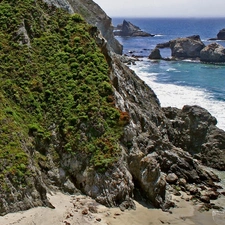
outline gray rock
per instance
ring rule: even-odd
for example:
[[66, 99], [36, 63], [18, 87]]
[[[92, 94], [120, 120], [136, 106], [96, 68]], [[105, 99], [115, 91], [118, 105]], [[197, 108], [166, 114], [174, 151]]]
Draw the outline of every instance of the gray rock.
[[161, 59], [162, 58], [160, 52], [161, 51], [157, 48], [156, 48], [152, 50], [149, 56], [149, 59]]
[[166, 177], [166, 181], [171, 184], [175, 184], [177, 182], [178, 178], [176, 174], [174, 173], [169, 173]]
[[181, 186], [185, 187], [187, 183], [187, 182], [184, 178], [180, 178], [182, 179], [179, 179], [178, 184]]
[[204, 195], [200, 197], [200, 200], [205, 203], [210, 203], [210, 198], [207, 196]]
[[16, 34], [13, 38], [13, 40], [17, 40], [18, 41], [20, 45], [28, 45], [26, 46], [30, 47], [30, 38], [26, 28], [27, 25], [28, 27], [28, 24], [25, 25], [25, 24], [24, 20], [23, 20]]
[[180, 38], [170, 41], [171, 55], [176, 58], [199, 58], [200, 56], [200, 52], [205, 46], [203, 42], [201, 41], [199, 36], [196, 35], [194, 36], [184, 38]]
[[55, 5], [56, 7], [65, 9], [67, 11], [72, 14], [73, 12], [74, 14], [74, 11], [70, 4], [67, 0], [42, 0], [45, 2], [50, 5]]
[[143, 153], [139, 153], [141, 154], [135, 154], [130, 157], [129, 167], [132, 174], [138, 185], [140, 185], [142, 191], [151, 201], [155, 206], [159, 207], [163, 205], [165, 198], [165, 192], [166, 182], [164, 177], [160, 172], [160, 168], [158, 162], [152, 157], [150, 155], [143, 157]]
[[200, 56], [200, 52], [205, 46], [203, 42], [201, 40], [199, 35], [195, 35], [187, 37], [174, 39], [175, 40], [170, 40], [169, 42], [157, 44], [156, 48], [170, 48], [171, 50], [171, 56], [178, 59], [190, 58], [192, 59], [199, 58]]
[[224, 29], [220, 30], [218, 34], [217, 35], [217, 39], [220, 40], [225, 40], [225, 27]]
[[200, 55], [200, 59], [202, 62], [217, 63], [225, 62], [225, 48], [221, 45], [217, 43], [213, 43], [206, 46], [206, 47], [201, 50]]
[[170, 40], [169, 42], [161, 43], [157, 44], [156, 47], [157, 48], [169, 48], [170, 46]]
[[[169, 138], [172, 143], [176, 146], [181, 148], [189, 152], [193, 155], [200, 159], [205, 165], [221, 170], [225, 170], [225, 158], [224, 154], [225, 144], [225, 132], [222, 130], [216, 127], [216, 118], [211, 115], [208, 111], [198, 106], [184, 106], [182, 110], [177, 110], [179, 109], [169, 107], [164, 109], [165, 114], [170, 120], [174, 129], [169, 130]], [[198, 175], [203, 179], [206, 179], [207, 177], [213, 180], [216, 179], [208, 172], [203, 172], [204, 170], [201, 169], [202, 172]]]
[[131, 22], [125, 20], [124, 19], [123, 24], [119, 25], [115, 28], [114, 34], [118, 36], [126, 36], [135, 37], [140, 36], [144, 37], [155, 36], [153, 35], [143, 31], [138, 27], [131, 23]]

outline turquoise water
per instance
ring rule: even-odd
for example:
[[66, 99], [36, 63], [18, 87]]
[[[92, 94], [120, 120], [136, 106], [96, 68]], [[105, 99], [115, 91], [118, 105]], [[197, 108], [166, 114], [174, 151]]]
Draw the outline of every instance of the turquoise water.
[[[208, 110], [211, 114], [217, 118], [218, 122], [218, 127], [225, 130], [225, 65], [216, 65], [204, 64], [197, 61], [192, 61], [188, 60], [184, 61], [152, 61], [147, 59], [151, 49], [155, 48], [156, 44], [165, 42], [178, 37], [184, 37], [196, 34], [200, 35], [205, 44], [212, 43], [208, 39], [212, 37], [216, 37], [216, 35], [220, 29], [225, 28], [225, 18], [213, 19], [155, 19], [150, 18], [140, 19], [126, 19], [149, 33], [158, 34], [154, 37], [140, 37], [134, 38], [124, 37], [126, 38], [117, 37], [120, 42], [124, 45], [124, 54], [128, 54], [132, 50], [132, 54], [142, 57], [140, 62], [137, 62], [137, 65], [132, 65], [131, 68], [136, 71], [137, 75], [147, 83], [156, 93], [160, 101], [162, 106], [173, 106], [181, 108], [186, 104], [193, 105], [198, 105]], [[166, 49], [162, 51], [162, 55], [166, 57], [170, 56], [170, 50]], [[122, 22], [122, 19], [117, 18], [112, 20], [116, 24]], [[225, 46], [225, 41], [218, 41], [221, 45]]]

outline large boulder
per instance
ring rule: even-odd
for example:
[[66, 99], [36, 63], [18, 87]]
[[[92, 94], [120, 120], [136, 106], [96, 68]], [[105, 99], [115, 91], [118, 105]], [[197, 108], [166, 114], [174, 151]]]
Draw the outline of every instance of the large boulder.
[[218, 63], [225, 62], [225, 48], [221, 45], [217, 43], [212, 43], [208, 45], [203, 49], [201, 50], [200, 55], [200, 60], [203, 62], [207, 62]]
[[160, 166], [156, 159], [150, 154], [146, 156], [145, 157], [144, 153], [140, 152], [139, 153], [135, 152], [136, 153], [131, 154], [129, 158], [130, 162], [129, 167], [134, 179], [137, 186], [140, 186], [140, 188], [142, 192], [147, 198], [151, 200], [154, 205], [158, 207], [163, 207], [165, 199], [166, 187], [166, 182], [165, 178], [161, 173]]
[[118, 25], [115, 30], [114, 33], [115, 35], [120, 36], [128, 36], [133, 37], [140, 36], [144, 37], [155, 36], [153, 35], [143, 31], [137, 26], [136, 26], [130, 22], [125, 20], [124, 19], [123, 24]]
[[205, 46], [203, 42], [201, 41], [199, 36], [197, 35], [193, 36], [184, 38], [178, 38], [174, 40], [170, 41], [170, 45], [172, 57], [179, 58], [199, 58], [200, 56], [200, 52]]

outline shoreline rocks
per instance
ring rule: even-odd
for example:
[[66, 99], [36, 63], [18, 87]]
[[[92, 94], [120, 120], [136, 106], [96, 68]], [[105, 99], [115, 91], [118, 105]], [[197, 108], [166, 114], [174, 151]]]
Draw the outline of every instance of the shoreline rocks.
[[208, 45], [203, 49], [201, 50], [200, 55], [200, 60], [203, 62], [212, 62], [221, 63], [225, 62], [225, 48], [221, 45], [217, 43], [212, 43]]
[[[194, 35], [184, 38], [179, 38], [172, 40], [168, 42], [162, 43], [157, 44], [155, 49], [153, 49], [149, 56], [150, 59], [159, 59], [160, 53], [160, 48], [170, 48], [171, 50], [171, 60], [194, 59], [198, 59], [202, 62], [207, 63], [225, 63], [225, 48], [221, 45], [217, 43], [212, 43], [206, 46], [205, 45], [201, 40], [199, 35]], [[224, 32], [225, 34], [225, 29]]]
[[205, 45], [201, 40], [199, 35], [195, 35], [193, 36], [192, 36], [184, 38], [180, 38], [170, 41], [171, 55], [172, 57], [177, 58], [193, 58], [191, 59], [199, 58], [200, 56], [200, 52], [205, 46]]
[[149, 56], [149, 59], [162, 59], [162, 57], [160, 53], [160, 50], [157, 48], [156, 48], [152, 50]]

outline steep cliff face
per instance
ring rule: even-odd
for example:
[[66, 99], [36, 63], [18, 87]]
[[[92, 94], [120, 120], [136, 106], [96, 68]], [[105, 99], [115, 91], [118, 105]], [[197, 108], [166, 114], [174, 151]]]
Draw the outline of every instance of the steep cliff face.
[[122, 54], [122, 45], [114, 38], [113, 29], [111, 18], [107, 16], [107, 15], [101, 8], [101, 7], [91, 0], [44, 0], [46, 3], [55, 5], [56, 6], [62, 8], [66, 10], [70, 13], [76, 13], [74, 12], [81, 14], [86, 21], [90, 24], [94, 26], [97, 26], [100, 31], [109, 44], [108, 46], [110, 50], [111, 50], [118, 54]]
[[[175, 109], [169, 112], [162, 109], [156, 95], [137, 75], [121, 62], [121, 56], [110, 51], [109, 44], [96, 28], [89, 25], [77, 14], [72, 16], [54, 6], [61, 7], [73, 12], [76, 5], [81, 11], [81, 6], [92, 11], [95, 4], [91, 1], [67, 1], [46, 0], [47, 4], [40, 0], [25, 0], [15, 1], [9, 0], [0, 3], [0, 46], [1, 89], [0, 94], [0, 140], [0, 183], [0, 214], [16, 211], [42, 205], [53, 207], [47, 200], [46, 193], [56, 188], [73, 194], [78, 190], [94, 198], [99, 202], [108, 206], [134, 207], [132, 200], [134, 196], [134, 189], [139, 189], [142, 194], [157, 207], [165, 208], [167, 175], [172, 173], [177, 175], [177, 186], [183, 178], [189, 183], [199, 184], [199, 189], [214, 187], [213, 181], [218, 181], [217, 177], [203, 169], [200, 162], [193, 159], [191, 149], [194, 144], [187, 139], [184, 144], [180, 143], [187, 133], [193, 138], [196, 130], [200, 127], [207, 131], [215, 129], [215, 120], [207, 114], [211, 122], [206, 124], [200, 120], [200, 126], [195, 120], [196, 114], [192, 115], [192, 107], [180, 113]], [[198, 145], [209, 149], [218, 134], [206, 133], [204, 137], [199, 139]], [[223, 151], [223, 145], [219, 145], [225, 133], [221, 130], [216, 151]], [[187, 123], [181, 133], [180, 126], [176, 127], [182, 119]], [[188, 123], [186, 117], [193, 119]], [[189, 190], [187, 185], [182, 190]], [[101, 20], [100, 16], [95, 20]]]

